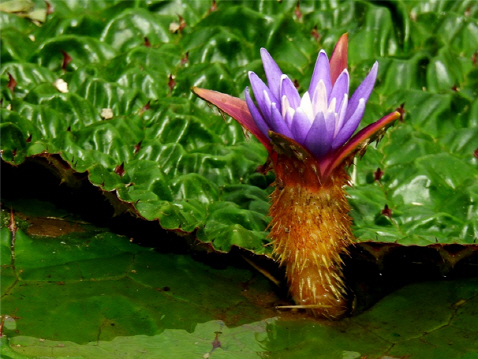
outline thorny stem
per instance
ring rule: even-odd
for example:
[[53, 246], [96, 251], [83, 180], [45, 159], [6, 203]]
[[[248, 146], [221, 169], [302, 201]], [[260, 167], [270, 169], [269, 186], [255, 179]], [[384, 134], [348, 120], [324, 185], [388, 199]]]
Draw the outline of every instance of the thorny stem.
[[277, 154], [272, 160], [276, 176], [275, 189], [271, 196], [272, 202], [269, 213], [272, 219], [269, 225], [273, 251], [280, 263], [285, 267], [291, 295], [296, 304], [295, 308], [303, 308], [317, 317], [336, 319], [343, 317], [348, 312], [347, 291], [343, 278], [341, 254], [347, 253], [347, 247], [354, 239], [351, 229], [351, 219], [348, 214], [349, 205], [343, 188], [351, 181], [343, 165], [339, 166], [328, 177], [322, 177], [314, 160], [307, 152], [294, 145], [290, 145], [279, 138], [274, 138], [274, 148]]

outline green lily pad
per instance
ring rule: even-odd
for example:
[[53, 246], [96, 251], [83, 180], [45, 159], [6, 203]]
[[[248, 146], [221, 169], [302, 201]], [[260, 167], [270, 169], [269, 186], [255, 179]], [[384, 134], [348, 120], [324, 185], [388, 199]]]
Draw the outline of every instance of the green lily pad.
[[[340, 33], [349, 32], [349, 64], [352, 90], [356, 87], [376, 60], [381, 64], [378, 79], [362, 123], [369, 124], [404, 103], [405, 121], [391, 129], [376, 149], [370, 146], [367, 155], [353, 167], [354, 187], [348, 190], [357, 241], [393, 242], [404, 244], [475, 244], [478, 225], [475, 206], [476, 160], [476, 81], [477, 13], [471, 2], [410, 2], [372, 3], [364, 1], [328, 2], [266, 2], [122, 2], [100, 1], [88, 7], [81, 1], [50, 1], [53, 11], [42, 26], [32, 26], [12, 13], [2, 13], [2, 65], [0, 72], [2, 87], [2, 159], [16, 166], [35, 154], [58, 154], [74, 171], [87, 173], [91, 184], [116, 195], [137, 215], [148, 220], [158, 220], [165, 229], [192, 233], [217, 251], [228, 252], [234, 245], [259, 254], [271, 255], [267, 237], [268, 196], [273, 176], [255, 171], [266, 162], [266, 152], [255, 139], [246, 139], [239, 125], [230, 119], [225, 120], [190, 93], [191, 86], [199, 86], [241, 96], [248, 83], [247, 72], [252, 70], [263, 76], [258, 48], [265, 46], [287, 74], [297, 80], [300, 92], [307, 88], [319, 48], [331, 51]], [[17, 83], [13, 91], [8, 89], [9, 73]], [[377, 167], [384, 173], [379, 182], [373, 179]], [[380, 214], [386, 205], [391, 211], [391, 219]], [[59, 78], [67, 84], [68, 92], [56, 85]], [[30, 3], [37, 9], [44, 9], [45, 5], [39, 1]]]
[[448, 358], [471, 358], [478, 353], [478, 333], [477, 318], [478, 278], [469, 278], [409, 284], [385, 297], [374, 306], [355, 316], [336, 323], [325, 323], [274, 307], [284, 303], [270, 282], [251, 269], [228, 265], [219, 268], [194, 260], [188, 255], [161, 252], [135, 244], [135, 240], [120, 236], [77, 219], [64, 210], [42, 201], [21, 200], [5, 202], [14, 210], [16, 231], [11, 230], [10, 213], [2, 212], [3, 221], [0, 230], [2, 293], [1, 315], [4, 321], [1, 351], [2, 358], [66, 358], [113, 358], [119, 355], [129, 358], [180, 358], [190, 356], [210, 358], [311, 358], [397, 358], [405, 356]]
[[[167, 329], [181, 328], [189, 332], [193, 331], [197, 324], [217, 319], [234, 326], [247, 322], [254, 318], [259, 319], [267, 317], [270, 309], [264, 308], [254, 302], [259, 295], [268, 296], [271, 287], [265, 278], [259, 277], [251, 270], [231, 268], [216, 270], [185, 255], [162, 253], [134, 244], [131, 240], [77, 220], [68, 215], [63, 217], [51, 217], [64, 212], [40, 201], [22, 201], [18, 205], [27, 211], [16, 218], [16, 230], [12, 232], [10, 224], [0, 229], [2, 262], [2, 314], [18, 319], [15, 330], [3, 329], [7, 335], [29, 335], [30, 329], [37, 328], [42, 337], [54, 340], [68, 340], [73, 338], [76, 343], [96, 342], [100, 330], [100, 340], [111, 340], [118, 336], [133, 335], [140, 332], [146, 335], [156, 335]], [[49, 312], [42, 326], [36, 326], [40, 307]], [[50, 217], [35, 217], [39, 209], [49, 207], [50, 211], [43, 211]], [[74, 335], [78, 327], [82, 328], [80, 336]], [[17, 202], [9, 204], [17, 206]]]

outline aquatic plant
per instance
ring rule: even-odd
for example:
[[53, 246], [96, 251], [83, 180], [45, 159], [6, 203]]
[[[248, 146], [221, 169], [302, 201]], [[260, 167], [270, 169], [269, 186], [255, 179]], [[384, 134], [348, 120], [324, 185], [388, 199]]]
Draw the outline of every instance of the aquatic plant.
[[301, 97], [292, 80], [283, 73], [266, 49], [261, 49], [261, 55], [267, 80], [267, 86], [253, 71], [249, 74], [254, 100], [251, 96], [249, 88], [245, 88], [245, 100], [210, 90], [193, 88], [195, 94], [214, 105], [235, 119], [258, 139], [267, 149], [276, 177], [269, 214], [271, 218], [269, 236], [273, 246], [273, 252], [280, 264], [285, 266], [291, 295], [298, 308], [304, 308], [316, 316], [333, 319], [341, 317], [348, 312], [347, 292], [342, 273], [343, 262], [341, 256], [354, 239], [351, 229], [350, 210], [344, 187], [350, 184], [347, 169], [356, 154], [363, 154], [368, 144], [380, 138], [387, 127], [400, 117], [400, 113], [395, 111], [366, 127], [353, 136], [364, 114], [366, 105], [377, 77], [378, 63], [374, 64], [366, 77], [349, 98], [349, 75], [347, 67], [348, 34], [344, 34], [339, 40], [329, 61], [325, 50], [319, 53], [308, 90]]

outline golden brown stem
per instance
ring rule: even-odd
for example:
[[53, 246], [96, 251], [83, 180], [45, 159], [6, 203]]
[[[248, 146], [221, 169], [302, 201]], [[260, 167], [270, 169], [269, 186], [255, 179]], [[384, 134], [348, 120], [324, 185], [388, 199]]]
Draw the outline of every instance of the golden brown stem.
[[348, 214], [349, 205], [345, 196], [344, 187], [349, 181], [344, 168], [339, 169], [325, 181], [314, 175], [316, 171], [313, 166], [288, 156], [279, 156], [274, 165], [276, 176], [276, 187], [272, 195], [272, 203], [269, 213], [272, 218], [270, 225], [270, 235], [275, 253], [281, 264], [285, 266], [292, 298], [299, 307], [305, 308], [315, 316], [331, 319], [341, 318], [347, 311], [346, 290], [342, 277], [342, 261], [340, 254], [345, 252], [348, 245], [352, 243], [351, 220]]

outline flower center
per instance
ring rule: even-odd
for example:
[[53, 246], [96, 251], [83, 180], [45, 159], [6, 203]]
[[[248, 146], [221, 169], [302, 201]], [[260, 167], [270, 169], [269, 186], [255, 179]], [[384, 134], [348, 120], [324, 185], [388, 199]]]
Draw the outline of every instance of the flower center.
[[326, 119], [329, 126], [333, 126], [333, 137], [335, 137], [340, 127], [337, 126], [340, 119], [336, 109], [337, 105], [337, 101], [336, 97], [332, 98], [330, 102], [328, 100], [328, 96], [325, 84], [320, 79], [313, 94], [312, 100], [308, 90], [305, 92], [300, 100], [300, 104], [294, 109], [286, 95], [282, 96], [281, 100], [282, 116], [285, 122], [289, 125], [294, 117], [296, 110], [300, 107], [306, 115], [309, 122], [309, 128], [316, 118], [318, 113], [322, 113], [324, 118]]

